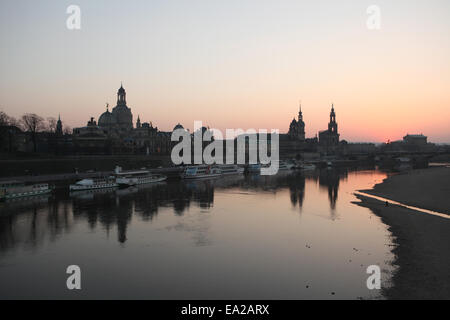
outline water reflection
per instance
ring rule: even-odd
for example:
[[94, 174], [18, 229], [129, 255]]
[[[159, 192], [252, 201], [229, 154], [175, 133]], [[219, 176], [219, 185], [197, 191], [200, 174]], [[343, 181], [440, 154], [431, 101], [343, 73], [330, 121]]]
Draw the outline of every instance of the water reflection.
[[338, 198], [339, 184], [340, 180], [346, 179], [348, 174], [348, 170], [342, 169], [328, 169], [324, 170], [321, 170], [319, 174], [319, 186], [328, 192], [328, 197], [330, 204], [331, 214], [334, 218], [336, 215], [335, 211]]
[[[282, 172], [275, 176], [231, 176], [213, 180], [187, 181], [170, 181], [153, 185], [124, 189], [69, 193], [66, 188], [58, 189], [54, 195], [0, 203], [0, 297], [33, 297], [29, 284], [34, 283], [39, 292], [51, 298], [67, 297], [67, 292], [60, 285], [65, 268], [74, 261], [86, 267], [91, 277], [85, 288], [98, 288], [98, 291], [83, 290], [83, 298], [127, 298], [210, 299], [258, 299], [327, 298], [331, 288], [350, 298], [367, 294], [365, 265], [375, 264], [386, 267], [386, 232], [368, 210], [350, 203], [355, 200], [351, 193], [354, 189], [364, 189], [384, 178], [385, 174], [373, 170], [361, 172], [325, 169], [308, 172]], [[28, 280], [28, 270], [36, 270], [29, 275], [44, 281], [40, 284]], [[351, 279], [344, 283], [335, 276], [336, 269], [343, 273], [342, 278]], [[109, 279], [118, 279], [112, 284]]]
[[347, 178], [347, 170], [326, 170], [302, 173], [281, 173], [275, 176], [261, 176], [257, 175], [243, 176], [232, 176], [219, 179], [182, 182], [176, 181], [146, 186], [142, 186], [125, 189], [110, 189], [69, 193], [65, 190], [58, 190], [54, 196], [37, 197], [18, 201], [14, 201], [0, 204], [0, 250], [4, 251], [21, 243], [31, 247], [39, 246], [47, 236], [51, 242], [55, 240], [62, 234], [70, 232], [72, 225], [78, 221], [86, 221], [92, 231], [100, 225], [109, 236], [111, 230], [117, 227], [117, 240], [121, 243], [127, 242], [127, 227], [135, 215], [146, 221], [151, 222], [158, 214], [160, 208], [172, 207], [175, 215], [182, 216], [193, 205], [208, 211], [213, 206], [215, 189], [226, 189], [237, 188], [242, 191], [264, 192], [275, 193], [279, 190], [285, 188], [289, 190], [291, 204], [301, 212], [305, 196], [305, 180], [318, 181], [320, 188], [327, 191], [332, 218], [335, 214], [336, 204], [338, 199], [339, 181]]

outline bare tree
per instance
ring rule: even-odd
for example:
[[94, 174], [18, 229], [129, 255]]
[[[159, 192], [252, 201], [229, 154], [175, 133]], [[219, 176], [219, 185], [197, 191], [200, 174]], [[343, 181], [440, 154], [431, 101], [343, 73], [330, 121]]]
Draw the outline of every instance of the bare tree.
[[67, 126], [68, 125], [63, 125], [63, 132], [65, 135], [69, 135], [72, 134], [72, 130], [71, 127]]
[[3, 150], [7, 150], [11, 152], [13, 148], [14, 138], [13, 132], [15, 132], [14, 127], [21, 129], [21, 125], [20, 124], [15, 118], [8, 115], [4, 112], [0, 110], [0, 149]]
[[2, 111], [0, 111], [0, 126], [10, 125], [9, 124], [9, 116], [5, 113]]
[[28, 131], [31, 135], [32, 140], [33, 144], [33, 149], [35, 153], [37, 150], [37, 133], [42, 131], [45, 130], [45, 120], [41, 117], [35, 114], [24, 114], [21, 119], [21, 120], [24, 130]]
[[47, 119], [47, 123], [48, 129], [51, 133], [55, 133], [56, 131], [57, 124], [57, 120], [56, 119], [52, 117], [48, 117]]
[[20, 129], [22, 129], [22, 125], [20, 121], [13, 117], [9, 117], [9, 124], [10, 126], [14, 126]]
[[15, 118], [10, 116], [4, 112], [2, 111], [0, 111], [0, 126], [18, 126], [18, 122]]

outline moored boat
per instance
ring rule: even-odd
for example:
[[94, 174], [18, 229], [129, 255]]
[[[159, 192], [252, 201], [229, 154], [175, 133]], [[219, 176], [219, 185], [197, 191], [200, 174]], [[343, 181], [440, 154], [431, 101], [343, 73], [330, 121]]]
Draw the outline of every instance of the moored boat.
[[70, 192], [71, 191], [92, 190], [97, 189], [114, 188], [119, 186], [118, 185], [115, 180], [114, 177], [105, 177], [103, 178], [94, 178], [84, 179], [79, 181], [74, 184], [69, 185]]
[[184, 179], [193, 179], [212, 178], [222, 176], [222, 172], [219, 168], [210, 166], [211, 165], [201, 165], [197, 166], [187, 166], [181, 174], [181, 178]]
[[39, 195], [50, 193], [52, 190], [48, 184], [41, 183], [39, 184], [25, 185], [25, 183], [18, 181], [5, 181], [0, 183], [0, 200], [5, 200], [17, 198], [34, 196]]
[[134, 186], [139, 185], [154, 183], [165, 181], [167, 177], [163, 175], [155, 174], [150, 173], [150, 171], [144, 169], [132, 171], [124, 171], [118, 166], [115, 171], [116, 178], [116, 182], [119, 186], [124, 187]]

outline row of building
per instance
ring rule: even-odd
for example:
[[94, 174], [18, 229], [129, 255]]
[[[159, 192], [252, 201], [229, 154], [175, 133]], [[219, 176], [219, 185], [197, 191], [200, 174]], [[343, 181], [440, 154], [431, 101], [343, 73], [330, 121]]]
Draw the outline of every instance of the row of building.
[[[93, 117], [88, 121], [87, 126], [73, 129], [73, 139], [75, 147], [79, 152], [98, 153], [120, 153], [127, 152], [143, 154], [168, 153], [173, 145], [171, 141], [171, 132], [167, 132], [161, 131], [150, 122], [141, 122], [139, 115], [134, 127], [133, 122], [133, 115], [131, 109], [127, 106], [125, 89], [121, 86], [117, 93], [117, 104], [110, 112], [108, 104], [106, 107], [106, 111], [99, 116], [97, 122]], [[286, 151], [298, 151], [313, 150], [319, 147], [325, 152], [330, 153], [335, 152], [339, 145], [339, 140], [338, 125], [336, 121], [336, 115], [333, 104], [330, 113], [330, 119], [327, 130], [320, 131], [317, 138], [305, 139], [305, 123], [300, 105], [298, 119], [294, 118], [290, 124], [288, 133], [280, 135], [280, 147]], [[179, 123], [174, 129], [184, 128]]]
[[[74, 128], [72, 134], [63, 134], [62, 119], [58, 118], [55, 132], [43, 132], [37, 133], [23, 132], [18, 128], [13, 126], [1, 129], [7, 134], [2, 134], [1, 149], [12, 152], [16, 151], [67, 154], [158, 154], [169, 155], [174, 144], [171, 140], [172, 132], [161, 131], [150, 122], [141, 122], [140, 116], [133, 124], [133, 114], [126, 101], [126, 92], [122, 85], [117, 92], [117, 105], [110, 110], [108, 103], [105, 111], [96, 119], [92, 116], [85, 126]], [[298, 116], [291, 121], [287, 134], [280, 134], [280, 155], [285, 156], [293, 156], [304, 153], [314, 153], [322, 155], [348, 154], [357, 153], [374, 153], [376, 148], [375, 144], [366, 143], [362, 144], [350, 144], [340, 138], [334, 105], [332, 105], [329, 117], [328, 128], [319, 132], [315, 137], [305, 138], [305, 122], [300, 104]], [[426, 149], [429, 145], [424, 135], [407, 135], [402, 142], [398, 141], [386, 144], [385, 148], [398, 149]], [[177, 124], [173, 130], [183, 128], [182, 124]]]

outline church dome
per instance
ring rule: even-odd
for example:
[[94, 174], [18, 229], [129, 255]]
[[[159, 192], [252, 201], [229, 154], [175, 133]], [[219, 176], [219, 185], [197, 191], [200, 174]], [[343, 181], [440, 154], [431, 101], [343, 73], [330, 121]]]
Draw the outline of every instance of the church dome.
[[178, 129], [184, 129], [184, 127], [179, 123], [174, 127], [173, 131], [177, 130]]
[[116, 123], [116, 121], [112, 113], [107, 110], [107, 111], [102, 114], [99, 118], [98, 121], [98, 125], [104, 127], [112, 125]]
[[117, 124], [126, 125], [130, 127], [132, 127], [132, 119], [133, 117], [130, 109], [125, 105], [117, 105], [113, 110], [111, 114], [112, 116], [115, 120]]

